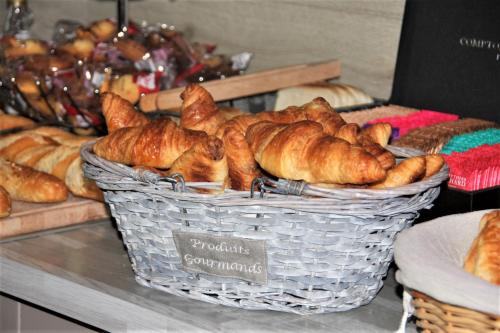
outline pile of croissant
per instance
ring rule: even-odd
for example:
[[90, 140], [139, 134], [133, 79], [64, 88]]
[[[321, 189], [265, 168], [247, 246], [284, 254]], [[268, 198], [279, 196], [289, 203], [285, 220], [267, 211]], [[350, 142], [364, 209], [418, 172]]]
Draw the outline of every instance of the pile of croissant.
[[[77, 196], [98, 200], [102, 200], [102, 193], [94, 182], [84, 177], [81, 165], [80, 148], [82, 143], [90, 141], [96, 138], [78, 136], [55, 127], [39, 127], [0, 137], [0, 217], [9, 216], [11, 208], [11, 199], [22, 201], [40, 203], [49, 203], [65, 201], [70, 193]], [[15, 118], [11, 117], [10, 119], [16, 122]], [[11, 120], [1, 118], [7, 122]]]
[[345, 122], [324, 99], [319, 97], [300, 107], [291, 106], [281, 111], [252, 114], [218, 108], [210, 94], [200, 85], [193, 84], [186, 87], [181, 96], [183, 101], [179, 125], [168, 117], [152, 120], [134, 109], [133, 105], [116, 95], [107, 92], [102, 98], [102, 107], [109, 134], [99, 139], [92, 148], [95, 154], [108, 160], [151, 170], [166, 175], [179, 173], [189, 182], [221, 182], [225, 188], [237, 190], [249, 190], [253, 179], [264, 174], [291, 180], [303, 180], [309, 183], [322, 184], [331, 187], [349, 187], [387, 188], [408, 184], [433, 175], [440, 170], [445, 161], [438, 155], [428, 155], [409, 158], [396, 165], [395, 156], [384, 148], [388, 143], [391, 133], [391, 125], [380, 123], [362, 130], [357, 124]]

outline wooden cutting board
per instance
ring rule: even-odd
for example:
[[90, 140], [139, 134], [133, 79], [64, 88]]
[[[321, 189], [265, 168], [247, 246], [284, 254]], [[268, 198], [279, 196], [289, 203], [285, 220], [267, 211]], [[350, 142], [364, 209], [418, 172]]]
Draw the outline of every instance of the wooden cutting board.
[[110, 217], [106, 204], [97, 201], [70, 196], [65, 202], [52, 204], [38, 203], [30, 203], [17, 201], [13, 201], [12, 206], [12, 212], [10, 216], [5, 218], [0, 218], [0, 239], [21, 235], [33, 232], [68, 226]]

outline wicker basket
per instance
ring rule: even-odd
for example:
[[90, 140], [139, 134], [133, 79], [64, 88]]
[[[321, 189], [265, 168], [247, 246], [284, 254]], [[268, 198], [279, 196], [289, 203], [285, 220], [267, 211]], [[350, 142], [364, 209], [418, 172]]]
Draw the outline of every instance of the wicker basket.
[[[219, 194], [199, 194], [193, 188], [211, 186], [215, 184], [184, 183], [172, 178], [164, 178], [152, 173], [102, 159], [92, 153], [91, 144], [82, 147], [85, 176], [95, 180], [104, 193], [127, 248], [136, 279], [140, 284], [181, 296], [209, 302], [248, 309], [268, 309], [302, 314], [344, 311], [370, 303], [382, 286], [382, 281], [393, 258], [393, 245], [396, 234], [411, 224], [421, 208], [429, 208], [439, 193], [439, 184], [447, 178], [448, 170], [446, 166], [437, 174], [426, 180], [398, 188], [385, 190], [325, 189], [301, 183], [277, 182], [261, 186], [261, 196], [252, 196], [250, 192], [227, 190]], [[201, 272], [187, 271], [183, 266], [173, 234], [180, 231], [194, 232], [215, 237], [224, 236], [247, 240], [265, 241], [267, 275], [265, 283], [249, 282], [239, 278], [218, 276]], [[400, 148], [392, 151], [401, 156], [418, 155], [418, 151]]]
[[440, 332], [459, 333], [471, 333], [475, 332], [488, 333], [500, 332], [500, 316], [484, 313], [466, 308], [443, 303], [420, 292], [414, 291], [411, 294], [413, 298], [414, 314], [417, 318], [417, 326], [423, 329], [423, 332], [442, 333]]

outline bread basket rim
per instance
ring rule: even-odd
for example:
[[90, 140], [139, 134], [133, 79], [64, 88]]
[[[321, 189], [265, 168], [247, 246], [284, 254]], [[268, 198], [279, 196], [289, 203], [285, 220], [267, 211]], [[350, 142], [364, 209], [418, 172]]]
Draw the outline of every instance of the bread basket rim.
[[[339, 189], [332, 189], [316, 186], [313, 184], [306, 184], [303, 194], [310, 197], [298, 196], [293, 196], [304, 200], [319, 200], [327, 198], [334, 199], [372, 199], [376, 200], [393, 198], [401, 196], [408, 196], [421, 193], [431, 188], [439, 186], [448, 176], [449, 169], [445, 163], [439, 172], [427, 179], [421, 180], [417, 182], [398, 187], [386, 189], [357, 189], [353, 188]], [[144, 173], [149, 176], [150, 182], [158, 181], [160, 177], [151, 172], [135, 169], [127, 165], [107, 160], [98, 156], [92, 152], [92, 148], [95, 141], [91, 141], [82, 145], [81, 150], [82, 159], [86, 162], [98, 166], [107, 171], [137, 181], [145, 181]], [[189, 198], [197, 198], [202, 199], [210, 198], [212, 199], [232, 197], [249, 197], [250, 191], [239, 191], [227, 189], [221, 193], [210, 194], [194, 192], [183, 192], [177, 194], [189, 194]], [[425, 154], [423, 152], [415, 149], [390, 146], [386, 147], [397, 156], [406, 157], [416, 156]], [[187, 183], [187, 186], [193, 188], [207, 186], [209, 187], [220, 186], [218, 183]], [[291, 197], [280, 194], [276, 194], [271, 197], [277, 196], [282, 198], [287, 197], [287, 201]]]

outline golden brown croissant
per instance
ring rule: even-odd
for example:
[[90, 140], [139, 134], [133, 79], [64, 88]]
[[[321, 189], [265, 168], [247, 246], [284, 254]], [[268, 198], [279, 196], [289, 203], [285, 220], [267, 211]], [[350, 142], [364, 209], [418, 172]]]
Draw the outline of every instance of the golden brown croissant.
[[302, 121], [287, 125], [282, 125], [269, 122], [261, 122], [253, 125], [247, 130], [246, 138], [254, 154], [255, 158], [261, 167], [270, 173], [278, 177], [296, 180], [304, 180], [311, 183], [363, 184], [375, 182], [385, 178], [386, 173], [377, 160], [361, 148], [351, 145], [344, 140], [325, 135], [321, 124], [311, 121]]
[[469, 272], [493, 284], [500, 285], [500, 210], [496, 210], [484, 215], [480, 222], [480, 232], [473, 242], [473, 243], [466, 256], [464, 263], [464, 269]]
[[362, 130], [361, 133], [371, 139], [375, 143], [383, 147], [387, 146], [388, 143], [391, 136], [392, 130], [392, 126], [387, 123], [376, 123]]
[[237, 190], [250, 190], [253, 179], [261, 176], [261, 175], [256, 162], [244, 135], [233, 127], [226, 127], [222, 137], [227, 158], [229, 172], [230, 188]]
[[182, 101], [181, 118], [180, 123], [181, 127], [193, 130], [203, 131], [210, 135], [215, 135], [218, 129], [226, 120], [223, 114], [220, 113], [211, 95], [202, 86], [195, 84], [189, 84], [181, 94]]
[[428, 154], [430, 155], [425, 155], [426, 165], [426, 171], [424, 177], [425, 178], [431, 177], [432, 176], [440, 171], [445, 162], [443, 157], [441, 155], [435, 154]]
[[120, 96], [128, 101], [133, 104], [137, 103], [140, 97], [140, 91], [138, 85], [134, 82], [133, 75], [129, 74], [125, 74], [116, 79], [112, 80], [108, 91]]
[[0, 186], [4, 187], [10, 195], [12, 199], [17, 200], [33, 202], [57, 202], [66, 200], [68, 195], [68, 191], [65, 185], [62, 181], [51, 175], [37, 171], [31, 168], [22, 166], [0, 159]]
[[238, 108], [232, 107], [221, 107], [220, 106], [219, 111], [223, 116], [225, 120], [230, 120], [238, 116], [244, 115], [248, 115], [249, 113], [242, 110]]
[[346, 124], [340, 127], [334, 136], [337, 138], [343, 139], [351, 144], [359, 144], [358, 138], [361, 132], [360, 126], [354, 123], [349, 123], [351, 124]]
[[101, 96], [102, 110], [106, 123], [109, 134], [119, 128], [142, 126], [147, 125], [150, 121], [144, 114], [136, 110], [133, 105], [127, 100], [114, 93], [106, 93]]
[[387, 172], [387, 176], [385, 180], [381, 182], [375, 184], [370, 187], [372, 188], [380, 189], [387, 188], [396, 187], [404, 185], [409, 184], [419, 179], [425, 175], [426, 167], [426, 161], [424, 156], [415, 156], [417, 157], [412, 157], [405, 160], [400, 163], [392, 169]]
[[99, 156], [108, 160], [131, 165], [140, 165], [166, 169], [170, 167], [175, 160], [196, 143], [207, 138], [206, 133], [179, 128], [173, 121], [167, 118], [162, 118], [142, 127], [135, 127], [121, 128], [98, 140], [93, 148], [95, 153]]
[[396, 164], [396, 160], [394, 154], [384, 148], [380, 145], [371, 141], [371, 140], [361, 134], [358, 138], [359, 143], [364, 149], [378, 160], [382, 167], [386, 170], [393, 168]]
[[11, 202], [10, 197], [7, 191], [1, 186], [0, 187], [0, 218], [5, 217], [10, 215], [11, 211]]
[[186, 181], [195, 182], [221, 182], [226, 183], [228, 175], [228, 169], [227, 160], [224, 154], [224, 146], [222, 141], [216, 137], [210, 136], [207, 138], [198, 142], [180, 156], [173, 164], [169, 171], [170, 174], [180, 173]]

